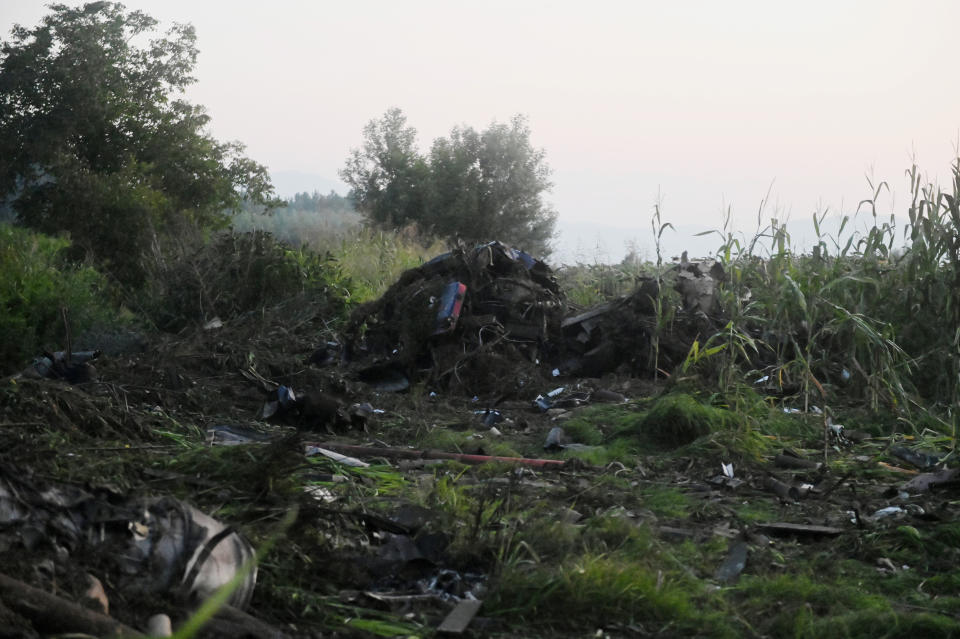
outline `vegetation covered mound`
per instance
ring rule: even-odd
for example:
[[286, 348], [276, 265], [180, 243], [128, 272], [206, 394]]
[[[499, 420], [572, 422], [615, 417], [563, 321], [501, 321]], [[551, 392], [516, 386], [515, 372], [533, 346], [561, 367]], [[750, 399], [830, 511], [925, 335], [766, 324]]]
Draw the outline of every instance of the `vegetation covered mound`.
[[729, 422], [735, 421], [732, 413], [703, 404], [685, 394], [671, 394], [660, 397], [638, 426], [636, 435], [668, 449], [674, 449], [690, 443], [715, 431], [736, 430]]

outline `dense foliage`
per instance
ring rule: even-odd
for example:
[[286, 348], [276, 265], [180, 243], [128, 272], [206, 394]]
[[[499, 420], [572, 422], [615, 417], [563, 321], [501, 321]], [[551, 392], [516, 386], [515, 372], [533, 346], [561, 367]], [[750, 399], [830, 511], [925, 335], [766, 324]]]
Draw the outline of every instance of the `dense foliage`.
[[364, 145], [351, 153], [340, 176], [349, 184], [358, 209], [370, 221], [386, 228], [401, 228], [413, 224], [424, 232], [453, 240], [476, 242], [498, 239], [541, 255], [548, 254], [556, 216], [542, 197], [551, 185], [544, 152], [531, 146], [529, 128], [524, 118], [517, 116], [508, 124], [494, 123], [481, 133], [468, 126], [455, 127], [448, 138], [439, 138], [434, 141], [429, 154], [424, 155], [417, 148], [416, 133], [399, 109], [391, 109], [381, 119], [372, 121], [364, 128]]
[[59, 350], [66, 346], [65, 321], [70, 323], [74, 332], [81, 331], [97, 319], [102, 319], [106, 313], [100, 294], [104, 279], [91, 268], [78, 268], [63, 262], [61, 252], [70, 245], [66, 240], [50, 237], [6, 224], [0, 224], [0, 348], [0, 370], [16, 367], [42, 349]]
[[162, 36], [148, 40], [158, 22], [139, 11], [128, 12], [118, 3], [94, 2], [75, 8], [57, 3], [33, 30], [18, 25], [0, 48], [0, 199], [12, 207], [19, 222], [47, 233], [69, 232], [76, 250], [125, 284], [141, 285], [144, 279], [144, 257], [169, 234], [185, 229], [224, 227], [227, 213], [246, 199], [267, 201], [272, 190], [265, 168], [242, 155], [241, 144], [218, 142], [204, 131], [209, 118], [201, 108], [180, 99], [181, 91], [191, 83], [197, 52], [193, 27], [178, 24]]

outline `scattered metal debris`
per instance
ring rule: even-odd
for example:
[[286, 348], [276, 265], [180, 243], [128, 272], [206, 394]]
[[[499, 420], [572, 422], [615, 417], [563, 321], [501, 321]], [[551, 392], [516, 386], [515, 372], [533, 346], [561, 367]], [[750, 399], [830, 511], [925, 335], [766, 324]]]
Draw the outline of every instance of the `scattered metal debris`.
[[449, 634], [461, 634], [465, 632], [482, 605], [482, 601], [473, 599], [462, 599], [444, 619], [437, 629], [438, 632]]
[[58, 379], [74, 384], [92, 381], [96, 376], [96, 372], [91, 362], [99, 358], [102, 353], [98, 350], [73, 352], [59, 351], [52, 353], [45, 353], [34, 360], [32, 364], [20, 373], [19, 377], [38, 379]]
[[190, 505], [172, 498], [126, 498], [111, 494], [95, 494], [71, 486], [41, 485], [9, 468], [0, 468], [0, 520], [4, 525], [0, 540], [5, 548], [19, 543], [32, 547], [29, 531], [45, 531], [45, 543], [59, 545], [68, 553], [88, 544], [104, 556], [115, 571], [112, 581], [141, 592], [173, 592], [203, 600], [238, 575], [241, 581], [227, 601], [240, 609], [249, 603], [257, 578], [253, 549], [239, 533]]
[[250, 428], [237, 425], [215, 425], [205, 429], [208, 443], [212, 445], [237, 445], [255, 443], [264, 443], [270, 440], [271, 436], [260, 432]]
[[320, 454], [337, 462], [347, 466], [365, 468], [371, 465], [353, 457], [348, 456], [320, 446], [307, 445], [306, 450], [306, 455], [308, 456]]
[[890, 453], [894, 456], [922, 470], [929, 470], [937, 466], [941, 461], [941, 456], [921, 452], [909, 449], [902, 446], [894, 446], [890, 448]]
[[748, 551], [747, 543], [744, 540], [740, 539], [732, 542], [727, 555], [723, 562], [718, 568], [714, 576], [717, 581], [723, 584], [730, 584], [735, 583], [746, 566]]
[[902, 489], [909, 493], [920, 493], [929, 491], [935, 488], [960, 485], [960, 468], [951, 468], [932, 473], [926, 473], [918, 475], [910, 481], [903, 485]]
[[781, 468], [800, 470], [811, 470], [816, 471], [822, 469], [822, 463], [800, 457], [791, 451], [786, 450], [781, 454], [776, 455], [774, 459], [774, 464]]

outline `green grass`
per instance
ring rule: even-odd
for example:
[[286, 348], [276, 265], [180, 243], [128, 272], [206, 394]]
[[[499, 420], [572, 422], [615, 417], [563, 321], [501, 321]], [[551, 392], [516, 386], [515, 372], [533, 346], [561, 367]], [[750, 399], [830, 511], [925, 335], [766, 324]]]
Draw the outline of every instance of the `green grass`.
[[350, 282], [352, 302], [361, 303], [376, 299], [397, 280], [403, 271], [416, 267], [447, 250], [443, 242], [431, 241], [425, 246], [418, 239], [399, 232], [378, 231], [362, 228], [345, 234], [338, 245], [328, 251]]
[[681, 518], [689, 515], [691, 508], [690, 499], [681, 491], [673, 487], [657, 486], [650, 486], [640, 490], [641, 502], [644, 507], [661, 517], [670, 518]]
[[476, 433], [482, 433], [484, 429], [480, 427], [470, 430], [462, 431], [452, 430], [446, 427], [435, 427], [425, 432], [417, 440], [417, 445], [422, 449], [428, 449], [448, 452], [474, 454], [478, 448], [482, 448], [484, 454], [493, 456], [514, 457], [523, 457], [509, 441], [490, 436], [476, 437]]
[[663, 396], [656, 401], [649, 411], [637, 425], [635, 435], [640, 439], [663, 449], [672, 450], [715, 432], [738, 428], [739, 416], [727, 410], [703, 404], [692, 396], [680, 393]]
[[658, 588], [657, 572], [635, 561], [622, 561], [620, 557], [585, 554], [557, 565], [529, 568], [522, 566], [507, 569], [500, 577], [490, 608], [490, 614], [528, 619], [539, 618], [560, 625], [574, 621], [581, 627], [585, 622], [601, 624], [613, 617], [654, 620], [661, 623], [693, 617], [693, 606], [689, 594], [677, 584]]
[[[942, 637], [953, 636], [960, 631], [960, 624], [955, 619], [926, 612], [914, 612], [893, 606], [889, 599], [866, 588], [864, 582], [816, 579], [801, 575], [783, 575], [768, 579], [745, 576], [732, 593], [741, 614], [759, 620], [757, 631], [778, 636], [807, 637]], [[870, 575], [873, 580], [879, 579], [876, 575]]]
[[591, 466], [604, 467], [612, 463], [617, 462], [628, 466], [634, 463], [641, 448], [634, 439], [620, 437], [606, 444], [584, 449], [566, 449], [560, 455], [560, 459], [577, 459]]
[[605, 437], [603, 430], [606, 425], [602, 421], [602, 417], [596, 409], [588, 413], [575, 417], [563, 422], [562, 427], [569, 440], [576, 443], [594, 446], [600, 445], [604, 441]]
[[778, 517], [778, 511], [768, 503], [764, 502], [756, 502], [752, 500], [745, 500], [735, 508], [736, 515], [741, 522], [748, 524], [761, 523], [775, 521]]

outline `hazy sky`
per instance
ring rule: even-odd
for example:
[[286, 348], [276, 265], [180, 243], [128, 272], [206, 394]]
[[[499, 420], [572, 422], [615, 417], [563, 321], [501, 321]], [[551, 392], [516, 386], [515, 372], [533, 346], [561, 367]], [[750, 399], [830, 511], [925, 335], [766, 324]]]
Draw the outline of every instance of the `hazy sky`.
[[[334, 179], [350, 149], [360, 144], [362, 125], [394, 106], [402, 108], [425, 146], [460, 123], [480, 128], [518, 113], [528, 115], [534, 144], [545, 149], [556, 183], [548, 197], [565, 223], [584, 221], [648, 229], [652, 206], [660, 192], [664, 218], [680, 224], [715, 224], [725, 204], [745, 226], [756, 218], [757, 205], [773, 183], [772, 202], [784, 214], [806, 218], [819, 206], [853, 208], [867, 193], [865, 171], [891, 182], [899, 209], [907, 197], [903, 174], [913, 154], [928, 173], [946, 176], [960, 132], [960, 84], [956, 80], [956, 25], [960, 24], [960, 1], [901, 2], [770, 2], [615, 2], [291, 1], [129, 0], [127, 7], [142, 9], [164, 22], [189, 22], [196, 26], [201, 53], [190, 99], [208, 108], [215, 137], [245, 142], [249, 155], [275, 171], [303, 171]], [[5, 38], [14, 22], [33, 26], [46, 11], [41, 1], [0, 0], [0, 27]]]

